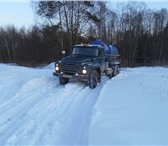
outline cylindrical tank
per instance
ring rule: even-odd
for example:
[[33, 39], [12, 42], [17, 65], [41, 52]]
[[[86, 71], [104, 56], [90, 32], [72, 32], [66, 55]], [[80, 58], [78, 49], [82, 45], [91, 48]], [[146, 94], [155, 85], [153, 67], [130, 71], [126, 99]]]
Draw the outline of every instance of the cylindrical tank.
[[112, 55], [118, 55], [118, 50], [114, 45], [110, 44], [109, 47], [110, 47], [110, 51]]
[[100, 45], [104, 48], [105, 58], [106, 61], [110, 60], [114, 60], [117, 59], [118, 54], [118, 50], [115, 46], [111, 44], [109, 45], [103, 42], [99, 39], [98, 40], [90, 42], [91, 45]]
[[103, 42], [99, 39], [91, 42], [89, 43], [92, 45], [99, 45], [103, 46], [105, 54], [111, 54], [111, 52], [110, 48], [107, 44]]
[[105, 54], [114, 55], [118, 55], [118, 50], [115, 46], [111, 44], [109, 45], [105, 43], [99, 39], [91, 42], [89, 43], [92, 45], [99, 45], [103, 46]]

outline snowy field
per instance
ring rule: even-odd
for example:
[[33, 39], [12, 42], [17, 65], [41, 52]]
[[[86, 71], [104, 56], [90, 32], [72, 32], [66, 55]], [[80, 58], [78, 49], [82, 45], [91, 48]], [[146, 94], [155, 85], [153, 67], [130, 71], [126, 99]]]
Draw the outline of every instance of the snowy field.
[[53, 70], [53, 66], [49, 66], [44, 68], [29, 68], [0, 64], [0, 145], [84, 145], [150, 145], [168, 145], [168, 68], [156, 67], [122, 68], [120, 74], [110, 80], [106, 77], [103, 77], [102, 82], [96, 89], [90, 89], [85, 83], [72, 81], [68, 84], [63, 86], [59, 85], [58, 78], [52, 75]]

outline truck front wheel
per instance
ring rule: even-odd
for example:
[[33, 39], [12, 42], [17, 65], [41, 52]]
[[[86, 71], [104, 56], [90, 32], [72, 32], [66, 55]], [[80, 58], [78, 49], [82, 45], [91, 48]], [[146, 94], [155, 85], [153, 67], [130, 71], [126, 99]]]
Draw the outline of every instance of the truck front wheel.
[[92, 71], [91, 75], [89, 77], [89, 82], [88, 80], [89, 84], [89, 87], [92, 89], [96, 88], [97, 86], [98, 74], [96, 70], [95, 70], [93, 71]]
[[59, 77], [59, 81], [61, 85], [67, 84], [69, 82], [69, 78], [67, 78]]

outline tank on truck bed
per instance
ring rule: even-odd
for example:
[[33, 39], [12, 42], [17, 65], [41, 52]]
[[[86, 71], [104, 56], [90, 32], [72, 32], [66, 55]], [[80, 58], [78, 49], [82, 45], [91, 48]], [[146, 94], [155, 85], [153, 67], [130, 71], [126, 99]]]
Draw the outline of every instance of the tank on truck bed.
[[92, 45], [100, 45], [104, 48], [105, 56], [106, 61], [116, 61], [113, 63], [117, 63], [120, 64], [121, 59], [120, 61], [120, 55], [118, 54], [118, 50], [116, 46], [112, 44], [109, 45], [99, 39], [91, 42], [89, 43]]
[[102, 75], [105, 75], [110, 77], [111, 78], [119, 73], [120, 64], [120, 60], [117, 61], [116, 54], [114, 55], [111, 53], [113, 52], [111, 48], [105, 43], [104, 43], [99, 40], [97, 40], [92, 42], [88, 45], [81, 44], [79, 45], [75, 45], [73, 48], [72, 54], [69, 56], [65, 57], [61, 60], [56, 62], [55, 65], [55, 72], [52, 74], [59, 77], [60, 84], [64, 84], [68, 83], [70, 79], [75, 79], [87, 82], [89, 86], [91, 89], [96, 88], [97, 84], [97, 83], [101, 83], [101, 79]]

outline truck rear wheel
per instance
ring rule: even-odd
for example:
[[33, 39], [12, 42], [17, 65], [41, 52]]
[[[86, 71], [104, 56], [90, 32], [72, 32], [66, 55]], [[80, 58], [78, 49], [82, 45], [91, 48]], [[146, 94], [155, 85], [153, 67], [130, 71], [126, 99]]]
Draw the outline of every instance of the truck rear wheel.
[[115, 76], [119, 73], [120, 67], [119, 69], [119, 65], [116, 65], [114, 72], [114, 76]]
[[91, 75], [89, 77], [89, 87], [92, 89], [96, 88], [97, 86], [98, 74], [96, 70], [92, 71]]
[[61, 85], [67, 84], [69, 82], [69, 78], [67, 78], [59, 77], [59, 81]]
[[114, 77], [114, 70], [112, 73], [108, 75], [110, 79], [113, 77]]

